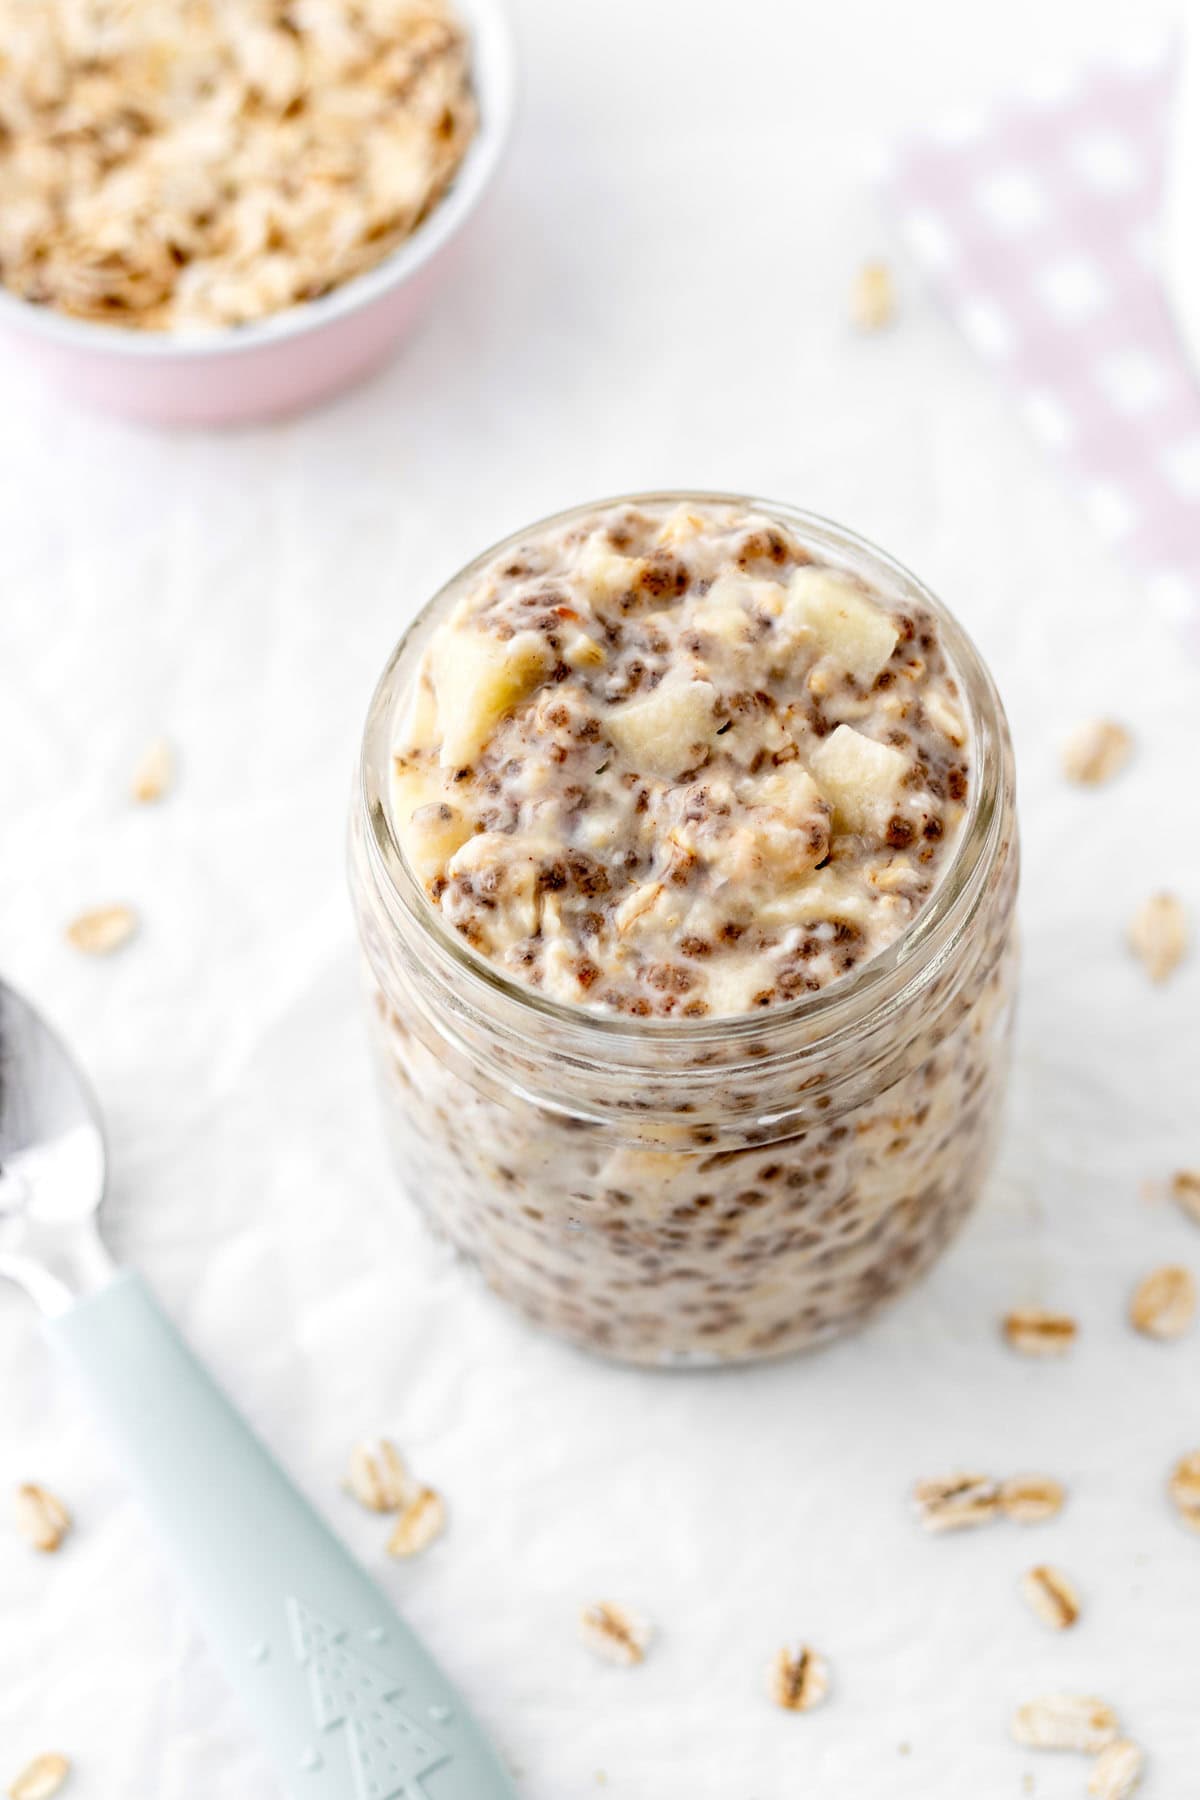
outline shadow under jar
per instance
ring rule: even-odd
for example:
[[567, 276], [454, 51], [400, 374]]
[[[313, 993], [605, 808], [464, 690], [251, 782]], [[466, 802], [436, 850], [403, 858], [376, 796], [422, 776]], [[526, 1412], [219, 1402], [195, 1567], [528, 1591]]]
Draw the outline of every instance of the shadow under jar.
[[[402, 1182], [436, 1231], [478, 1268], [491, 1288], [536, 1322], [582, 1346], [643, 1365], [739, 1362], [800, 1351], [858, 1326], [930, 1268], [978, 1199], [996, 1141], [1006, 1083], [1016, 975], [1014, 912], [1018, 867], [1012, 752], [1003, 710], [990, 675], [960, 625], [910, 573], [852, 533], [792, 508], [731, 495], [649, 495], [580, 508], [517, 534], [470, 565], [430, 602], [392, 656], [370, 706], [351, 824], [351, 884], [368, 974], [387, 1119]], [[859, 580], [888, 607], [933, 617], [967, 727], [970, 782], [963, 819], [936, 886], [892, 943], [818, 990], [765, 1009], [718, 1017], [636, 1017], [553, 1000], [476, 953], [441, 913], [407, 862], [394, 816], [390, 775], [398, 720], [432, 635], [485, 568], [543, 534], [624, 507], [679, 505], [736, 507], [777, 522], [801, 553]]]

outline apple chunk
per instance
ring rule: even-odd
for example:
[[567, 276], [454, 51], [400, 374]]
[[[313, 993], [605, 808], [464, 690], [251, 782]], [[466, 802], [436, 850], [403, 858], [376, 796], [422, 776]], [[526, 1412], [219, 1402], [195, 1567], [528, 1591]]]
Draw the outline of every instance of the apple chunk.
[[898, 640], [899, 632], [887, 614], [866, 598], [851, 580], [827, 569], [806, 566], [796, 570], [789, 584], [788, 612], [811, 629], [821, 650], [865, 685], [871, 685], [887, 663]]
[[432, 675], [443, 733], [439, 759], [442, 767], [456, 769], [469, 765], [484, 747], [499, 719], [534, 690], [548, 669], [549, 649], [537, 632], [521, 632], [506, 641], [485, 633], [466, 628], [448, 632], [433, 641]]
[[813, 751], [809, 764], [822, 792], [832, 804], [837, 821], [853, 830], [862, 830], [880, 822], [893, 809], [909, 764], [904, 754], [861, 733], [843, 723]]
[[398, 834], [414, 871], [427, 885], [443, 874], [448, 861], [473, 834], [475, 829], [473, 821], [446, 801], [431, 801], [416, 808]]
[[606, 725], [612, 741], [637, 770], [670, 781], [702, 761], [714, 731], [715, 690], [709, 682], [670, 674], [651, 693], [614, 711]]

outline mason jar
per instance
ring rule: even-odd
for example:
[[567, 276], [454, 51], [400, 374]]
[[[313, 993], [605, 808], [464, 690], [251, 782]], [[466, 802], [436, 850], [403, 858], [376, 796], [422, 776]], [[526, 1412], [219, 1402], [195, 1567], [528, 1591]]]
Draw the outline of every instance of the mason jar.
[[978, 1200], [996, 1145], [1006, 1084], [1017, 965], [1014, 924], [1018, 855], [1011, 742], [993, 680], [963, 629], [916, 577], [853, 533], [793, 508], [737, 495], [634, 495], [630, 505], [688, 501], [742, 505], [779, 520], [815, 557], [867, 580], [884, 599], [918, 604], [935, 614], [967, 715], [973, 772], [966, 816], [944, 875], [903, 935], [827, 987], [767, 1011], [732, 1017], [629, 1018], [556, 1002], [484, 961], [446, 924], [407, 865], [390, 811], [389, 775], [398, 711], [431, 634], [485, 563], [534, 534], [595, 512], [583, 507], [515, 534], [460, 572], [424, 609], [388, 661], [368, 712], [351, 825], [351, 876], [388, 1126], [401, 1188], [494, 1291], [535, 1322], [582, 1346], [643, 1365], [746, 1361], [801, 1350], [857, 1327], [931, 1268]]

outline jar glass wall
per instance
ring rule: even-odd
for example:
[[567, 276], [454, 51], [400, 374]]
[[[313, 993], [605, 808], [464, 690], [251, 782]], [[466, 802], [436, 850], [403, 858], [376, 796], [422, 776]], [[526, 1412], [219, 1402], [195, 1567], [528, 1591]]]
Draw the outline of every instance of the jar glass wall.
[[[479, 958], [447, 925], [405, 863], [390, 812], [389, 777], [396, 718], [428, 639], [483, 564], [508, 546], [490, 549], [432, 600], [390, 660], [371, 704], [351, 824], [352, 889], [367, 969], [387, 1119], [402, 1184], [436, 1229], [529, 1317], [582, 1345], [644, 1364], [743, 1360], [800, 1350], [858, 1325], [930, 1267], [977, 1200], [994, 1150], [1006, 1080], [1016, 969], [1013, 917], [1018, 865], [1011, 744], [993, 681], [960, 626], [911, 574], [851, 533], [791, 508], [736, 496], [646, 495], [632, 504], [681, 500], [740, 504], [780, 521], [815, 557], [865, 578], [885, 599], [917, 604], [934, 613], [968, 713], [973, 778], [967, 814], [946, 873], [909, 928], [884, 951], [821, 991], [761, 1014], [699, 1019], [614, 1017], [551, 1001]], [[592, 505], [515, 535], [509, 544], [598, 510]]]

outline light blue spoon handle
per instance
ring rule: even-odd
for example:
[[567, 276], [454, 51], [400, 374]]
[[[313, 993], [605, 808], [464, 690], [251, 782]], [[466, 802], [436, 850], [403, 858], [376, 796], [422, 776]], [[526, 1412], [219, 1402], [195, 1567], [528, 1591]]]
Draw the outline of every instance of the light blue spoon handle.
[[287, 1791], [296, 1800], [515, 1800], [513, 1784], [465, 1706], [378, 1588], [306, 1502], [186, 1347], [138, 1276], [127, 1272], [46, 1324], [50, 1337], [70, 1362], [131, 1475], [191, 1594], [196, 1612], [233, 1688], [242, 1695]]

